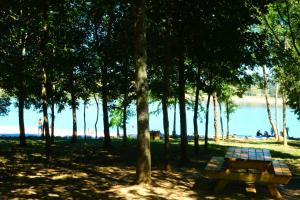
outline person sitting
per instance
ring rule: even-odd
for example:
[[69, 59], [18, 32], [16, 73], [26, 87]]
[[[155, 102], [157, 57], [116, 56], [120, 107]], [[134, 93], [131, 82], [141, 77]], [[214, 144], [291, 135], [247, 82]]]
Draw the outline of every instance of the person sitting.
[[269, 135], [267, 131], [265, 131], [264, 134], [265, 137], [269, 137]]
[[256, 134], [256, 136], [262, 136], [262, 134], [259, 129]]

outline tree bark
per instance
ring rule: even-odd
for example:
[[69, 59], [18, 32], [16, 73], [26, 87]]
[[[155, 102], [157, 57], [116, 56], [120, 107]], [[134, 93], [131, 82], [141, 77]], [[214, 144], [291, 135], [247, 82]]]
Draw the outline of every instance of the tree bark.
[[227, 99], [225, 103], [226, 105], [226, 116], [227, 130], [227, 134], [226, 138], [229, 139], [229, 133], [230, 135], [229, 126], [230, 116], [229, 107], [229, 103]]
[[84, 118], [84, 139], [85, 143], [87, 139], [86, 132], [86, 108], [87, 100], [84, 100], [84, 106], [83, 104], [84, 108], [84, 114], [83, 112]]
[[[46, 157], [48, 161], [50, 158], [50, 141], [49, 126], [48, 115], [47, 108], [48, 110], [47, 94], [47, 90], [46, 86], [47, 82], [47, 76], [46, 72], [47, 64], [46, 58], [44, 57], [43, 62], [41, 68], [41, 96], [42, 100], [43, 118], [43, 126], [45, 131], [46, 145]], [[49, 2], [50, 1], [46, 0], [44, 4], [43, 13], [43, 18], [45, 21], [43, 27], [43, 35], [41, 41], [41, 49], [42, 55], [46, 56], [46, 44], [48, 40], [49, 35], [48, 30], [48, 16]]]
[[176, 113], [177, 107], [176, 109], [177, 103], [177, 98], [175, 95], [174, 109], [173, 117], [174, 115], [173, 120], [173, 126], [172, 137], [175, 138], [176, 138]]
[[94, 93], [94, 98], [96, 105], [97, 111], [95, 125], [94, 124], [95, 130], [95, 138], [97, 141], [97, 126], [99, 114], [99, 106], [97, 98], [95, 94]]
[[179, 101], [180, 121], [180, 126], [181, 134], [180, 132], [181, 142], [181, 161], [186, 161], [187, 159], [187, 143], [188, 145], [187, 136], [187, 131], [186, 118], [185, 99], [185, 77], [184, 73], [185, 69], [184, 62], [184, 51], [183, 46], [180, 46], [179, 59]]
[[24, 122], [24, 106], [25, 102], [24, 98], [25, 99], [22, 93], [21, 91], [18, 97], [18, 102], [19, 106], [18, 104], [19, 121], [19, 129], [20, 131], [19, 144], [21, 147], [25, 147], [26, 145], [25, 129]]
[[219, 139], [218, 126], [218, 101], [216, 92], [214, 92], [213, 96], [214, 112], [214, 121], [215, 137], [215, 142], [218, 143], [219, 143]]
[[287, 139], [287, 134], [286, 119], [286, 91], [284, 87], [286, 86], [282, 85], [283, 89], [282, 90], [282, 103], [283, 109], [282, 107], [283, 111], [283, 144], [285, 147], [288, 146]]
[[220, 102], [219, 105], [220, 117], [220, 121], [222, 136], [222, 140], [223, 142], [225, 138], [224, 137], [224, 129], [223, 125], [222, 112], [222, 106]]
[[123, 144], [126, 145], [127, 143], [127, 94], [124, 95], [123, 111], [123, 120], [122, 118], [123, 122]]
[[206, 149], [207, 151], [208, 147], [208, 130], [209, 114], [209, 110], [210, 100], [211, 94], [208, 94], [206, 109], [206, 115], [205, 119], [206, 117], [205, 128], [205, 142], [204, 149]]
[[108, 108], [108, 102], [107, 85], [107, 67], [105, 66], [103, 66], [101, 72], [102, 70], [102, 84], [103, 82], [102, 89], [102, 103], [103, 119], [104, 137], [104, 146], [106, 147], [110, 147], [110, 138], [109, 125]]
[[151, 164], [150, 141], [149, 125], [148, 102], [148, 93], [147, 72], [147, 68], [146, 35], [145, 12], [145, 0], [135, 0], [134, 9], [134, 58], [136, 69], [136, 78], [135, 82], [136, 86], [137, 122], [137, 128], [138, 132], [137, 139], [137, 154], [138, 152], [136, 172], [137, 183], [151, 183]]
[[[275, 86], [275, 121], [276, 131], [278, 135], [278, 129], [279, 131], [278, 126], [278, 102], [277, 104], [278, 100], [278, 85], [276, 81]], [[275, 134], [275, 129], [274, 132]], [[279, 140], [279, 137], [278, 138]]]
[[194, 131], [194, 152], [197, 156], [199, 149], [199, 141], [198, 124], [198, 113], [199, 103], [200, 87], [199, 88], [200, 82], [199, 84], [200, 76], [200, 67], [198, 67], [197, 73], [196, 90], [195, 98], [194, 115], [193, 119]]
[[268, 83], [266, 73], [265, 66], [262, 66], [263, 72], [263, 81], [264, 91], [266, 103], [267, 110], [269, 122], [274, 131], [275, 135], [275, 138], [278, 139], [278, 133], [272, 119], [272, 117], [270, 109], [270, 105], [268, 95]]
[[55, 119], [55, 104], [53, 99], [52, 98], [51, 111], [51, 144], [54, 144], [54, 136], [55, 138], [54, 133]]
[[76, 98], [74, 94], [73, 93], [72, 91], [71, 96], [71, 101], [72, 113], [73, 127], [72, 142], [75, 143], [77, 142], [77, 123], [76, 108]]

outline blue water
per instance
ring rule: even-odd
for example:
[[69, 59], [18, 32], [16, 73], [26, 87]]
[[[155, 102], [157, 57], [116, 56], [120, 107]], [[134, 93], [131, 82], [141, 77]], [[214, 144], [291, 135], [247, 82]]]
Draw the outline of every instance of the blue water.
[[[262, 105], [255, 106], [239, 106], [237, 110], [231, 115], [230, 124], [230, 133], [240, 135], [255, 136], [257, 130], [261, 130], [261, 132], [268, 131], [270, 134], [270, 128], [266, 108]], [[55, 128], [60, 129], [69, 129], [71, 136], [72, 124], [72, 114], [70, 108], [68, 108], [60, 113], [56, 113]], [[300, 122], [295, 114], [288, 107], [287, 112], [287, 127], [289, 127], [289, 135], [292, 137], [300, 137]], [[0, 126], [18, 126], [18, 110], [12, 105], [10, 108], [10, 112], [8, 116], [4, 116], [0, 117]], [[25, 110], [25, 126], [37, 127], [38, 119], [42, 117], [41, 113], [33, 109]], [[96, 117], [96, 107], [94, 103], [92, 103], [87, 107], [86, 116], [87, 129], [94, 130], [94, 125]], [[157, 114], [150, 114], [150, 130], [159, 130], [163, 133], [163, 124], [162, 111]], [[193, 110], [187, 108], [187, 127], [188, 135], [193, 135]], [[81, 103], [77, 111], [77, 123], [79, 131], [83, 131], [83, 106]], [[134, 114], [128, 121], [127, 130], [129, 134], [136, 134], [136, 117]], [[213, 117], [213, 106], [210, 107], [209, 124], [209, 135], [214, 136]], [[204, 113], [200, 113], [199, 128], [200, 136], [204, 135], [205, 126]], [[100, 111], [98, 123], [98, 134], [103, 131], [102, 110], [100, 105]], [[170, 134], [172, 133], [173, 127], [173, 105], [169, 109]], [[180, 130], [178, 105], [177, 108], [177, 114], [176, 133], [179, 134]], [[279, 108], [279, 129], [282, 130], [282, 108]], [[158, 104], [150, 104], [149, 109], [150, 113], [157, 109]], [[226, 134], [226, 118], [224, 112], [223, 117], [224, 130]], [[116, 133], [116, 128], [110, 128], [111, 133]], [[273, 121], [275, 121], [274, 107], [272, 109]], [[136, 107], [132, 106], [132, 110], [134, 111]], [[219, 130], [221, 128], [219, 122]]]

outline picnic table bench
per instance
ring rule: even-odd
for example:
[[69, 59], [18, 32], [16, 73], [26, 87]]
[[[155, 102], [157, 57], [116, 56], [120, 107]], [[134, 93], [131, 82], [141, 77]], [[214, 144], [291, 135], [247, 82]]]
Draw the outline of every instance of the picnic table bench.
[[281, 195], [276, 186], [278, 184], [286, 184], [291, 180], [292, 175], [287, 165], [283, 161], [279, 160], [272, 160], [272, 158], [269, 150], [265, 149], [249, 148], [229, 147], [224, 157], [220, 157], [214, 156], [210, 159], [205, 168], [204, 171], [205, 176], [210, 179], [214, 179], [218, 180], [217, 184], [214, 189], [215, 192], [221, 192], [226, 185], [230, 182], [235, 181], [239, 181], [244, 182], [250, 187], [246, 187], [256, 193], [255, 187], [255, 183], [260, 183], [266, 185], [272, 196], [276, 198], [281, 198]]

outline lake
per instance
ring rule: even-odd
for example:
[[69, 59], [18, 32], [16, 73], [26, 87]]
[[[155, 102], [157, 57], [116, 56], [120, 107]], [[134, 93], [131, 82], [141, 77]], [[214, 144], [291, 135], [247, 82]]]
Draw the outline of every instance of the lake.
[[[233, 134], [248, 136], [255, 136], [257, 130], [261, 130], [261, 132], [268, 131], [270, 134], [270, 127], [266, 109], [264, 105], [258, 104], [256, 105], [240, 105], [236, 111], [231, 115], [230, 126], [230, 133]], [[55, 126], [55, 135], [63, 136], [72, 135], [72, 116], [70, 108], [68, 108], [60, 113], [56, 113]], [[7, 134], [18, 134], [18, 109], [11, 105], [9, 115], [0, 117], [0, 135]], [[38, 120], [43, 115], [34, 109], [30, 109], [25, 111], [25, 127], [26, 133], [35, 135], [37, 132], [37, 126]], [[287, 127], [289, 127], [289, 135], [293, 137], [300, 137], [300, 122], [297, 117], [289, 107], [287, 110]], [[94, 131], [94, 127], [96, 116], [96, 107], [95, 103], [91, 102], [86, 111], [86, 119], [88, 134], [93, 137], [95, 135]], [[150, 114], [150, 130], [159, 130], [163, 133], [163, 125], [162, 112], [154, 114]], [[78, 134], [83, 134], [83, 104], [80, 104], [77, 114]], [[187, 127], [188, 135], [193, 135], [193, 110], [187, 108]], [[135, 135], [136, 133], [136, 116], [132, 116], [128, 121], [127, 130], [128, 134]], [[209, 136], [214, 136], [213, 117], [213, 108], [211, 103], [210, 109], [209, 122]], [[200, 136], [204, 136], [205, 125], [204, 114], [201, 112], [199, 122], [199, 130]], [[103, 136], [102, 110], [100, 109], [98, 124], [98, 136]], [[173, 127], [173, 105], [169, 109], [170, 134], [172, 133]], [[282, 130], [282, 108], [279, 106], [279, 129]], [[179, 116], [178, 105], [177, 108], [177, 118], [176, 129], [177, 135], [180, 131]], [[158, 105], [154, 103], [149, 105], [149, 112], [156, 110]], [[226, 118], [223, 112], [223, 121], [225, 134], [226, 132]], [[110, 128], [111, 135], [116, 135], [116, 128]], [[275, 112], [273, 107], [272, 110], [273, 119], [275, 122]], [[120, 130], [120, 131], [122, 135], [122, 130]], [[219, 124], [219, 129], [221, 128]]]

